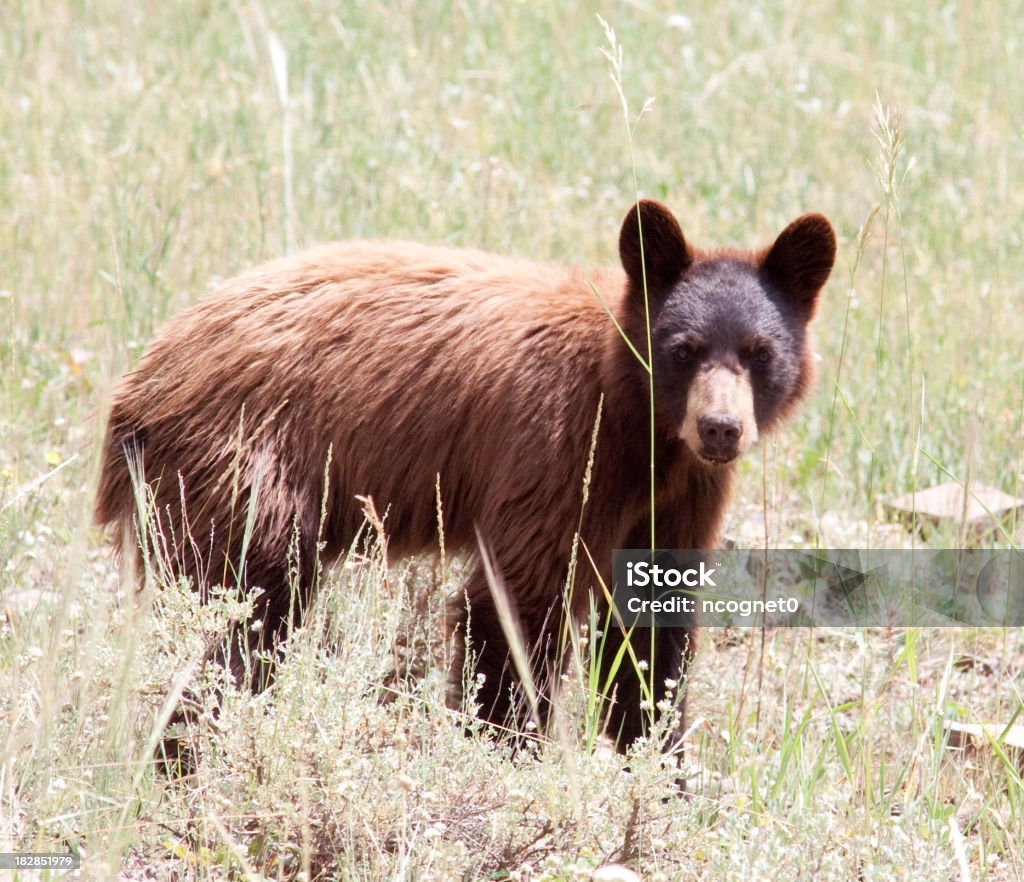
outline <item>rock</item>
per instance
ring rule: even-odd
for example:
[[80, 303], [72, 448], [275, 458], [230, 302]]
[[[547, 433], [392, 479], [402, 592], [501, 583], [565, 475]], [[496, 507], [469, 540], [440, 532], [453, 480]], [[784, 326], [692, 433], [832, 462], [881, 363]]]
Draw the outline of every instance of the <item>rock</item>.
[[894, 518], [919, 528], [938, 527], [945, 523], [962, 530], [965, 538], [976, 539], [993, 530], [1018, 510], [1024, 508], [1024, 499], [1013, 497], [997, 489], [971, 481], [966, 497], [962, 486], [953, 481], [894, 498], [888, 504], [889, 511]]

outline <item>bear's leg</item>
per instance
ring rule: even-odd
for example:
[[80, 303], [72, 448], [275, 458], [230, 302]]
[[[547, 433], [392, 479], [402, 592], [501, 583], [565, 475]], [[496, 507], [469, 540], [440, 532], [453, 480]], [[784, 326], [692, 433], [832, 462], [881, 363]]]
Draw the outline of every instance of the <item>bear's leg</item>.
[[[652, 723], [663, 715], [656, 706], [667, 698], [670, 702], [678, 695], [678, 718], [673, 735], [680, 736], [683, 730], [685, 703], [685, 679], [693, 651], [693, 631], [689, 628], [660, 627], [652, 629], [635, 628], [629, 636], [630, 650], [623, 654], [611, 688], [613, 701], [605, 717], [605, 733], [616, 741], [617, 748], [623, 752], [638, 738], [649, 733]], [[607, 682], [608, 666], [616, 657], [626, 638], [621, 625], [611, 623], [603, 645], [602, 658], [602, 683]]]
[[529, 668], [531, 681], [537, 700], [535, 714], [512, 657], [501, 614], [495, 603], [482, 566], [478, 565], [466, 586], [463, 604], [459, 613], [464, 640], [468, 633], [468, 649], [474, 662], [473, 673], [484, 678], [476, 695], [479, 717], [499, 727], [517, 733], [523, 732], [527, 721], [534, 720], [540, 727], [545, 724], [549, 707], [548, 683], [557, 637], [558, 617], [544, 611], [540, 614], [530, 615], [515, 607], [516, 587], [505, 585], [516, 629], [522, 640], [522, 648]]
[[[300, 624], [309, 598], [309, 582], [300, 575], [294, 598], [291, 585], [297, 574], [282, 566], [252, 571], [247, 582], [265, 589], [256, 599], [252, 616], [231, 626], [227, 635], [209, 646], [203, 664], [219, 665], [227, 670], [236, 686], [251, 689], [253, 693], [261, 692], [271, 684], [281, 642], [287, 637], [290, 628]], [[183, 777], [195, 771], [198, 760], [198, 750], [189, 733], [206, 705], [202, 695], [187, 687], [177, 708], [168, 722], [168, 729], [157, 751], [158, 765], [173, 778]], [[212, 713], [217, 716], [220, 710], [220, 694], [213, 697]]]
[[236, 685], [248, 685], [254, 694], [260, 692], [272, 683], [274, 669], [281, 645], [293, 627], [301, 626], [311, 595], [308, 576], [288, 572], [283, 567], [264, 570], [248, 581], [264, 589], [255, 600], [252, 616], [232, 627], [226, 640], [215, 652], [215, 659], [228, 668]]
[[[619, 750], [624, 751], [639, 737], [648, 733], [652, 722], [662, 715], [656, 706], [668, 697], [670, 701], [678, 695], [675, 736], [683, 734], [685, 718], [685, 680], [695, 650], [696, 628], [691, 626], [670, 627], [663, 626], [656, 628], [634, 628], [628, 638], [631, 650], [624, 653], [615, 675], [611, 689], [615, 699], [608, 713], [605, 730], [610, 737], [615, 738]], [[716, 518], [706, 518], [697, 524], [695, 509], [683, 501], [657, 507], [655, 522], [658, 548], [704, 548], [713, 544], [717, 523]], [[622, 625], [610, 622], [602, 653], [602, 685], [608, 681], [609, 668], [626, 639]], [[649, 548], [651, 543], [650, 513], [645, 513], [626, 537], [623, 548]], [[667, 747], [676, 739], [670, 738]]]

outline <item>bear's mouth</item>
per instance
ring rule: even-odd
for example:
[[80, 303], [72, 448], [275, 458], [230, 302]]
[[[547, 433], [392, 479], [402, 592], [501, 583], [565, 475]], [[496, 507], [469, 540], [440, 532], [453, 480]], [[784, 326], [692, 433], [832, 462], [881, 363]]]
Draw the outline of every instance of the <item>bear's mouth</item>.
[[704, 463], [713, 467], [718, 467], [727, 465], [736, 461], [739, 457], [739, 452], [729, 455], [713, 454], [702, 451], [698, 453], [698, 458]]

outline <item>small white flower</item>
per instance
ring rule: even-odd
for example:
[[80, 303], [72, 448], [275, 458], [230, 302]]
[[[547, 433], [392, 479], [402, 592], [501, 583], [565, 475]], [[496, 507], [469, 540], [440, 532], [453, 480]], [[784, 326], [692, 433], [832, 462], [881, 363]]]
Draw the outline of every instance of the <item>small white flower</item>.
[[686, 34], [692, 33], [693, 27], [692, 21], [686, 14], [676, 13], [668, 16], [665, 23], [667, 27], [678, 30]]

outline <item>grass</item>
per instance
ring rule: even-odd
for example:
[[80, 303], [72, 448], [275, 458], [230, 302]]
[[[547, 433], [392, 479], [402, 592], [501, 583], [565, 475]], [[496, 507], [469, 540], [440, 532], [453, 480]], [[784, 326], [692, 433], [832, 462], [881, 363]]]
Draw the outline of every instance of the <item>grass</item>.
[[[586, 264], [614, 260], [618, 224], [639, 189], [672, 204], [694, 243], [764, 245], [803, 210], [827, 213], [840, 233], [840, 257], [817, 321], [820, 381], [802, 414], [745, 463], [727, 530], [778, 543], [884, 541], [883, 499], [954, 476], [1024, 495], [1024, 317], [1020, 296], [1024, 218], [1024, 73], [1017, 61], [1022, 3], [934, 7], [917, 0], [893, 8], [836, 2], [762, 8], [731, 2], [690, 9], [655, 2], [610, 8], [558, 3], [215, 4], [7, 3], [0, 38], [0, 851], [79, 849], [88, 878], [286, 877], [322, 872], [348, 879], [577, 879], [609, 860], [631, 864], [649, 878], [1021, 879], [1024, 800], [1018, 756], [1002, 744], [949, 746], [943, 720], [1008, 723], [1020, 709], [1024, 643], [1018, 631], [706, 633], [689, 686], [691, 800], [678, 798], [655, 744], [639, 747], [625, 776], [618, 759], [587, 747], [585, 664], [570, 683], [564, 735], [516, 757], [485, 737], [463, 739], [464, 718], [443, 709], [446, 684], [437, 672], [395, 683], [388, 676], [404, 652], [419, 659], [440, 615], [438, 582], [457, 585], [457, 562], [439, 577], [420, 564], [386, 572], [375, 553], [329, 572], [313, 620], [290, 645], [276, 688], [256, 700], [227, 688], [222, 715], [195, 723], [204, 758], [193, 782], [169, 786], [144, 764], [167, 690], [232, 616], [237, 598], [201, 608], [181, 585], [135, 597], [88, 524], [96, 439], [109, 390], [165, 319], [226, 275], [310, 241], [377, 235], [462, 244]], [[625, 53], [621, 85], [632, 108], [655, 98], [628, 141], [594, 12], [609, 20]]]

